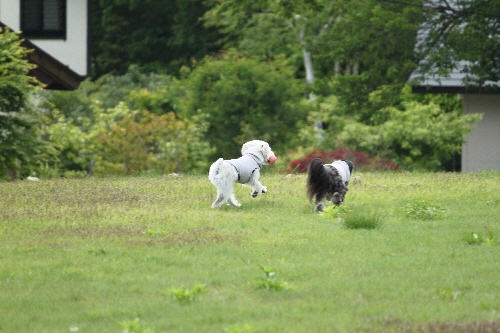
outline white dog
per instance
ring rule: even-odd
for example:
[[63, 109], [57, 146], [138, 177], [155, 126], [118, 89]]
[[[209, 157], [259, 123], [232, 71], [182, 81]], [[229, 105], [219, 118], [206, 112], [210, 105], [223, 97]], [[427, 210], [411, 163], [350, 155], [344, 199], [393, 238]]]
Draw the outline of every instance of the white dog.
[[248, 142], [243, 145], [241, 151], [242, 157], [237, 159], [225, 160], [222, 157], [211, 165], [208, 177], [210, 181], [217, 189], [217, 195], [216, 200], [212, 203], [212, 208], [218, 208], [225, 202], [231, 205], [239, 207], [241, 204], [236, 199], [233, 193], [234, 185], [237, 181], [245, 186], [251, 187], [253, 199], [261, 193], [266, 193], [268, 189], [259, 182], [260, 172], [261, 165], [273, 164], [277, 159], [267, 142], [258, 140], [254, 140]]

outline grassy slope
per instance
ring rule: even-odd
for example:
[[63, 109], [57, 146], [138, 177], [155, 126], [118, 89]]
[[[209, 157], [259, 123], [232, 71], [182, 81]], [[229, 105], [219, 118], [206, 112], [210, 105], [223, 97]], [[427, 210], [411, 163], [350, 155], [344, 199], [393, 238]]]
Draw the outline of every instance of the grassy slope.
[[[73, 325], [81, 332], [121, 332], [119, 323], [139, 317], [141, 328], [151, 327], [155, 332], [305, 332], [401, 331], [409, 326], [428, 327], [429, 323], [491, 321], [500, 318], [500, 245], [467, 246], [461, 239], [474, 231], [486, 237], [485, 225], [500, 239], [500, 174], [444, 174], [364, 173], [361, 184], [351, 186], [344, 204], [354, 211], [380, 214], [384, 227], [373, 230], [346, 230], [337, 219], [328, 219], [315, 214], [305, 195], [305, 177], [263, 174], [261, 181], [269, 188], [269, 193], [251, 200], [249, 188], [236, 187], [237, 198], [244, 205], [239, 208], [225, 206], [218, 210], [209, 208], [216, 192], [204, 176], [67, 180], [0, 183], [0, 332], [68, 332]], [[405, 216], [405, 205], [422, 200], [439, 204], [446, 210], [441, 218], [431, 221], [412, 220]], [[265, 276], [260, 266], [274, 268], [277, 279], [289, 283], [294, 289], [280, 291], [256, 289], [258, 279]], [[167, 291], [172, 287], [190, 288], [200, 282], [209, 290], [188, 304], [178, 303]]]

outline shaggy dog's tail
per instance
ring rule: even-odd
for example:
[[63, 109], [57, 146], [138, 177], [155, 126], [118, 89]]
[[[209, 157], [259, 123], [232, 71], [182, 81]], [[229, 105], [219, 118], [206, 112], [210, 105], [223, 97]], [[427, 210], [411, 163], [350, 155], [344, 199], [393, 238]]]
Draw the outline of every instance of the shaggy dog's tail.
[[309, 200], [312, 200], [315, 195], [319, 194], [323, 194], [327, 192], [330, 185], [330, 179], [324, 166], [322, 162], [319, 158], [314, 158], [311, 162], [308, 167], [307, 192]]

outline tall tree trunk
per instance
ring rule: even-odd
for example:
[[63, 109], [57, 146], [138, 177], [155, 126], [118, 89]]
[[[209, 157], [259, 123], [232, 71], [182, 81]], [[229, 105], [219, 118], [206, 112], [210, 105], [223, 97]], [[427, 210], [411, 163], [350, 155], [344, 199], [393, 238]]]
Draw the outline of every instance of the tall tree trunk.
[[[300, 40], [302, 45], [302, 49], [304, 62], [304, 66], [306, 73], [306, 83], [312, 85], [314, 81], [315, 76], [314, 75], [314, 71], [311, 54], [306, 47], [304, 31], [302, 30], [300, 33]], [[319, 139], [323, 138], [321, 131], [323, 128], [322, 122], [317, 120], [314, 124], [314, 128], [317, 130], [317, 135]], [[315, 96], [312, 92], [308, 95], [310, 100], [314, 100]]]

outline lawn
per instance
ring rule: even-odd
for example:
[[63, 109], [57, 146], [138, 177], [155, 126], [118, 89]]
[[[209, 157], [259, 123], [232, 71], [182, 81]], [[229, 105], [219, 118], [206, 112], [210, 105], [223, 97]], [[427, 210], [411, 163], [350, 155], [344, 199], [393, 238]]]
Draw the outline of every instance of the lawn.
[[[234, 332], [500, 332], [500, 173], [461, 174], [447, 173], [355, 173], [361, 181], [350, 186], [342, 213], [316, 214], [305, 193], [305, 175], [277, 175], [267, 172], [260, 179], [269, 192], [252, 200], [249, 188], [236, 185], [236, 195], [243, 207], [224, 206], [217, 210], [210, 209], [216, 191], [205, 176], [150, 177], [65, 179], [0, 183], [0, 332]], [[379, 222], [372, 229], [347, 227], [346, 221], [355, 216]]]

